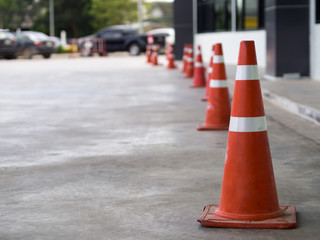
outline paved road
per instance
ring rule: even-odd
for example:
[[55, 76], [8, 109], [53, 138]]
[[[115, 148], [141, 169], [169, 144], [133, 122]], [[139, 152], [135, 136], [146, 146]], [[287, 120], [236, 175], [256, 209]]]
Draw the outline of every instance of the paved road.
[[206, 104], [198, 100], [204, 95], [204, 89], [190, 89], [191, 81], [183, 78], [179, 71], [168, 71], [163, 68], [146, 65], [143, 57], [98, 58], [0, 61], [1, 76], [0, 99], [0, 149], [1, 153], [0, 164], [0, 239], [53, 239], [143, 239], [173, 239], [182, 240], [195, 239], [317, 239], [320, 234], [319, 224], [320, 214], [320, 150], [318, 141], [309, 136], [309, 132], [319, 131], [319, 127], [266, 103], [268, 129], [280, 204], [294, 204], [298, 212], [298, 228], [293, 230], [212, 229], [201, 227], [196, 221], [206, 204], [219, 202], [227, 136], [227, 132], [196, 132], [195, 125], [204, 121]]

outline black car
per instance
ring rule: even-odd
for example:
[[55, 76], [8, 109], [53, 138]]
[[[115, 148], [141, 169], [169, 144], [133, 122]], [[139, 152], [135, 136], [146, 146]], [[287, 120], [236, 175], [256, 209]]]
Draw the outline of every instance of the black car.
[[17, 41], [14, 35], [8, 31], [6, 30], [2, 30], [1, 28], [0, 33], [0, 56], [5, 58], [8, 59], [16, 58], [17, 53], [19, 49]]
[[19, 46], [19, 50], [18, 55], [22, 55], [23, 57], [27, 59], [31, 59], [34, 55], [41, 55], [45, 58], [50, 58], [51, 54], [55, 52], [56, 52], [55, 42], [49, 38], [46, 34], [40, 32], [26, 31], [21, 31], [23, 32], [16, 33], [16, 38]]
[[85, 47], [85, 42], [96, 39], [102, 39], [105, 44], [107, 52], [128, 51], [130, 55], [138, 55], [146, 50], [147, 39], [145, 35], [141, 35], [137, 34], [137, 30], [133, 28], [126, 26], [110, 26], [99, 31], [93, 35], [85, 37], [79, 39], [80, 50]]
[[[134, 56], [138, 55], [142, 52], [146, 51], [147, 40], [148, 34], [138, 34], [136, 28], [124, 25], [118, 25], [114, 26], [110, 26], [103, 29], [92, 35], [88, 36], [78, 39], [78, 42], [80, 50], [85, 55], [91, 55], [89, 49], [86, 49], [86, 46], [90, 48], [92, 54], [92, 50], [99, 48], [95, 45], [99, 42], [98, 40], [102, 39], [106, 47], [106, 52], [128, 51], [130, 55]], [[153, 37], [153, 42], [163, 48], [165, 44], [165, 39], [168, 34], [166, 33], [160, 33], [156, 32], [155, 34], [151, 34]], [[91, 45], [87, 43], [91, 41]]]

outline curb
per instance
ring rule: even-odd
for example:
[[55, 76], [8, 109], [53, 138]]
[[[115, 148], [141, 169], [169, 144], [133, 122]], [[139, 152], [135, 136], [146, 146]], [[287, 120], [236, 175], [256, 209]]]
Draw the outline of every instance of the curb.
[[275, 94], [267, 90], [263, 89], [262, 88], [262, 93], [263, 97], [279, 107], [297, 115], [315, 123], [319, 125], [320, 125], [320, 111], [317, 110], [313, 108], [293, 101], [289, 99]]

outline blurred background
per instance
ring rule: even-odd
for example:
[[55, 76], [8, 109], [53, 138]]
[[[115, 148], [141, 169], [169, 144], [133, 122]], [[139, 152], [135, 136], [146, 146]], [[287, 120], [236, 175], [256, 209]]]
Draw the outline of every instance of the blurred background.
[[[107, 52], [122, 51], [127, 51], [132, 55], [136, 55], [145, 50], [148, 35], [152, 34], [159, 38], [159, 45], [165, 45], [165, 36], [171, 35], [168, 41], [174, 42], [173, 21], [173, 0], [70, 0], [66, 1], [62, 0], [0, 0], [0, 37], [2, 41], [0, 44], [0, 55], [5, 58], [10, 59], [22, 56], [25, 58], [31, 58], [35, 55], [42, 55], [48, 59], [54, 52], [63, 53], [75, 52], [79, 49], [72, 49], [75, 47], [80, 48], [84, 48], [86, 42], [90, 42], [91, 48], [102, 48], [103, 42], [107, 42]], [[154, 31], [149, 34], [149, 30], [160, 29], [164, 31]], [[90, 55], [90, 53], [83, 51], [83, 55]], [[136, 36], [145, 33], [144, 36]], [[101, 46], [99, 46], [99, 42], [101, 38]]]

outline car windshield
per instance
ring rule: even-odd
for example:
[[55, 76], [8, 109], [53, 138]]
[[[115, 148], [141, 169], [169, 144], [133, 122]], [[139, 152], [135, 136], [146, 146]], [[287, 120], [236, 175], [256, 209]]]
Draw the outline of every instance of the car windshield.
[[15, 38], [13, 34], [9, 32], [0, 31], [0, 39], [14, 39]]
[[33, 41], [42, 41], [47, 39], [49, 37], [43, 33], [37, 32], [30, 32], [25, 34]]

